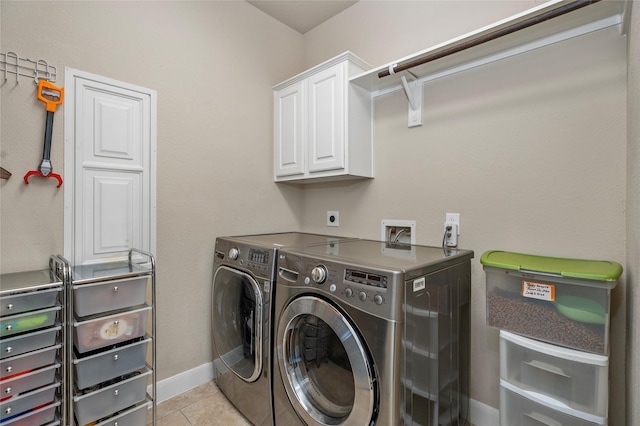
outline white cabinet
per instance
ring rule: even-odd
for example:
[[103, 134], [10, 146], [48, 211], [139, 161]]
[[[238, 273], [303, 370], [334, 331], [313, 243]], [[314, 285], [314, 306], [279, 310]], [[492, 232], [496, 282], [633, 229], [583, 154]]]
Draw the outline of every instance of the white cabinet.
[[371, 94], [359, 87], [349, 84], [349, 78], [367, 70], [369, 66], [350, 52], [346, 52], [274, 87], [274, 174], [276, 182], [284, 181], [303, 182], [310, 179], [321, 180], [333, 180], [353, 178], [373, 178], [373, 155]]

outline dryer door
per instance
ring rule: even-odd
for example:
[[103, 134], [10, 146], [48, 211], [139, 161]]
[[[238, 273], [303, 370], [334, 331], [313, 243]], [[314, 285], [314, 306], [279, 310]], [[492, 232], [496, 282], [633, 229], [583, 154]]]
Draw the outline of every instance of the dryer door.
[[377, 410], [377, 396], [378, 392], [374, 369], [364, 343], [347, 317], [337, 308], [323, 299], [311, 296], [304, 296], [294, 300], [284, 309], [279, 321], [277, 340], [278, 360], [283, 383], [289, 398], [298, 414], [307, 425], [354, 425], [373, 424]]
[[257, 282], [251, 275], [222, 265], [216, 270], [213, 281], [213, 312], [212, 316], [213, 344], [221, 361], [239, 377], [248, 382], [252, 382], [259, 378], [262, 371], [262, 333], [263, 299], [261, 289]]

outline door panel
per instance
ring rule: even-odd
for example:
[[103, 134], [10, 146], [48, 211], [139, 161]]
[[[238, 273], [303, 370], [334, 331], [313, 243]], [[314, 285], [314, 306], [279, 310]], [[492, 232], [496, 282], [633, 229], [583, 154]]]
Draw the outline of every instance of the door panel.
[[345, 165], [345, 125], [344, 121], [345, 111], [345, 95], [344, 91], [345, 81], [343, 65], [336, 65], [309, 78], [309, 113], [308, 134], [310, 151], [309, 155], [309, 172], [339, 169], [343, 169]]
[[275, 96], [275, 112], [274, 116], [276, 120], [275, 127], [275, 172], [276, 176], [288, 176], [304, 173], [304, 152], [303, 148], [304, 126], [303, 110], [304, 92], [304, 85], [300, 83], [278, 91]]
[[130, 247], [155, 253], [155, 181], [156, 177], [155, 150], [155, 131], [156, 95], [154, 91], [75, 70], [67, 70], [65, 82], [68, 92], [65, 119], [65, 177], [72, 190], [68, 195], [65, 190], [65, 255], [76, 265], [95, 263], [106, 260], [123, 260]]

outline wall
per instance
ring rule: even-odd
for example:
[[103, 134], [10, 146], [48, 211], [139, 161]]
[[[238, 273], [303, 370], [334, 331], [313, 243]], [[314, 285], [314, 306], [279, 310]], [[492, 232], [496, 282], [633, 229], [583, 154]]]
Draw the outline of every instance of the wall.
[[[57, 85], [63, 85], [65, 66], [150, 88], [158, 91], [158, 158], [157, 223], [159, 380], [211, 362], [210, 321], [210, 289], [214, 240], [219, 235], [295, 230], [300, 228], [301, 202], [300, 189], [272, 184], [272, 85], [302, 70], [302, 36], [244, 2], [0, 2], [1, 21], [1, 52], [12, 51], [33, 59], [44, 59], [58, 68]], [[46, 267], [50, 253], [63, 253], [63, 192], [72, 189], [64, 184], [58, 191], [53, 182], [33, 180], [28, 186], [21, 182], [25, 172], [38, 167], [42, 154], [45, 113], [43, 104], [36, 100], [36, 85], [25, 77], [17, 84], [11, 78], [2, 84], [2, 110], [0, 158], [2, 166], [14, 175], [0, 184], [1, 206], [1, 269], [2, 273]], [[54, 171], [63, 174], [63, 123], [65, 112], [64, 104], [55, 114], [52, 156]]]
[[[640, 401], [640, 362], [638, 355], [640, 347], [640, 292], [637, 285], [640, 279], [640, 266], [638, 262], [640, 258], [640, 123], [638, 119], [640, 115], [640, 4], [634, 2], [632, 10], [628, 40], [628, 84], [627, 107], [628, 140], [627, 147], [628, 154], [627, 163], [628, 170], [627, 175], [627, 268], [626, 272], [627, 282], [627, 333], [627, 401]], [[628, 403], [627, 408], [627, 419], [640, 419], [640, 408], [638, 404]]]
[[[417, 220], [417, 243], [440, 246], [445, 212], [461, 213], [460, 246], [475, 252], [472, 268], [472, 357], [471, 398], [489, 406], [498, 407], [498, 331], [485, 325], [485, 278], [479, 259], [484, 250], [497, 249], [555, 256], [613, 260], [625, 265], [626, 107], [626, 48], [624, 39], [613, 30], [541, 49], [469, 71], [424, 84], [423, 127], [407, 129], [407, 100], [400, 90], [375, 99], [375, 125], [376, 177], [372, 180], [347, 183], [307, 185], [304, 193], [303, 228], [310, 231], [325, 232], [325, 210], [340, 210], [340, 233], [379, 239], [381, 219]], [[376, 67], [452, 37], [480, 27], [532, 6], [522, 2], [445, 2], [399, 2], [360, 2], [304, 36], [307, 66], [349, 49]], [[625, 359], [625, 287], [623, 281], [613, 293], [610, 424], [624, 425]]]

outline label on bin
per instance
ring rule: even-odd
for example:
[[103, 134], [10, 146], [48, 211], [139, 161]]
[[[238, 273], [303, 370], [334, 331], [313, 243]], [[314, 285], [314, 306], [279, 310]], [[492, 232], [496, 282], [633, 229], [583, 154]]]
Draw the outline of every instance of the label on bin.
[[549, 301], [555, 301], [555, 285], [536, 282], [526, 280], [522, 280], [522, 296], [525, 297], [542, 300]]

